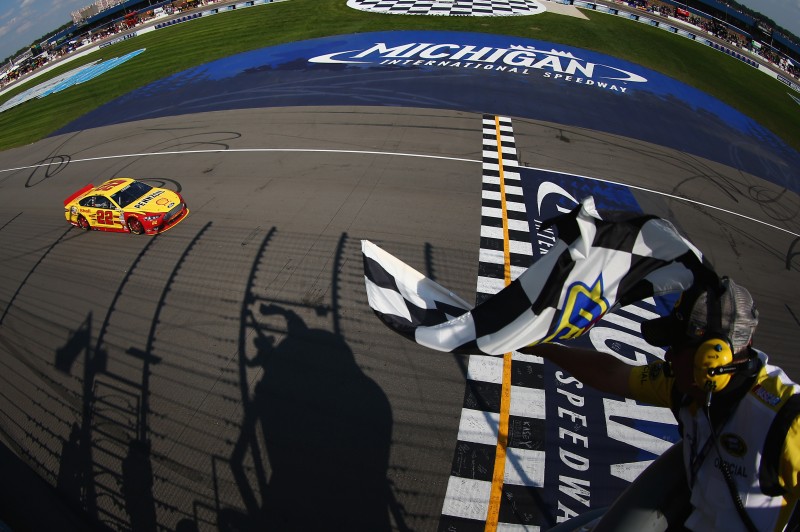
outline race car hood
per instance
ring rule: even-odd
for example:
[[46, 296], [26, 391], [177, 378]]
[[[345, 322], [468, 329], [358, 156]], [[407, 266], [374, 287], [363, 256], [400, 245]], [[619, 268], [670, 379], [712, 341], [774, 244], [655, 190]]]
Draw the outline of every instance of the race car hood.
[[145, 195], [139, 198], [127, 206], [127, 209], [138, 210], [157, 213], [166, 213], [181, 202], [181, 198], [176, 192], [166, 189], [154, 188]]

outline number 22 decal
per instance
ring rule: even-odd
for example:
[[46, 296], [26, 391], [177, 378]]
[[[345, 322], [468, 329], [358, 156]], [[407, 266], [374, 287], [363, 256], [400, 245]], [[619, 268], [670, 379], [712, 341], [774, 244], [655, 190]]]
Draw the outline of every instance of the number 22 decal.
[[105, 225], [114, 225], [114, 215], [113, 211], [109, 211], [97, 210], [97, 223]]

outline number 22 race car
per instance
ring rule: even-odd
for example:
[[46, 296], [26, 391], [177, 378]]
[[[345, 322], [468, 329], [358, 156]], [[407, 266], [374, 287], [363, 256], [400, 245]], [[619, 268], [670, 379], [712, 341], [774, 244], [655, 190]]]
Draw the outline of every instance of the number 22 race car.
[[165, 231], [184, 219], [189, 212], [187, 205], [179, 193], [166, 189], [153, 187], [143, 182], [128, 178], [117, 178], [105, 182], [98, 186], [88, 185], [76, 192], [64, 201], [65, 215], [68, 222], [84, 230], [96, 230], [116, 232], [128, 232], [136, 234], [157, 234]]

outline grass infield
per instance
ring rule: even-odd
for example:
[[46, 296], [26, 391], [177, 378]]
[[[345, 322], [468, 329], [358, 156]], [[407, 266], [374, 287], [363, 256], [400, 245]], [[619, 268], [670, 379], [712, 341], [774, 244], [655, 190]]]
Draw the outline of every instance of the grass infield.
[[345, 0], [289, 0], [224, 13], [144, 34], [102, 49], [66, 64], [20, 86], [0, 97], [0, 103], [48, 79], [95, 60], [113, 58], [143, 48], [148, 50], [136, 58], [92, 80], [39, 100], [31, 100], [0, 114], [0, 150], [27, 144], [41, 139], [95, 108], [139, 87], [194, 66], [238, 53], [283, 43], [333, 35], [390, 30], [447, 30], [510, 35], [569, 45], [596, 51], [642, 65], [702, 90], [752, 118], [800, 152], [800, 108], [786, 93], [792, 89], [735, 59], [680, 36], [617, 17], [584, 10], [589, 20], [549, 13], [531, 16], [507, 17], [461, 17], [372, 14], [348, 8]]

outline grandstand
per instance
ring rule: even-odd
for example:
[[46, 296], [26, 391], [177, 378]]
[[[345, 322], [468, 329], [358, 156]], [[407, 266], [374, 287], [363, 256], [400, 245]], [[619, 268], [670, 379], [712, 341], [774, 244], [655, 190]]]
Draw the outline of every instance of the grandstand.
[[737, 38], [738, 43], [732, 43], [751, 50], [777, 64], [783, 61], [790, 63], [789, 67], [797, 70], [800, 66], [800, 38], [776, 27], [770, 19], [732, 2], [725, 2], [718, 0], [658, 0], [659, 2], [690, 13], [690, 16], [707, 21], [713, 32]]
[[0, 85], [6, 85], [47, 64], [63, 57], [84, 46], [123, 32], [163, 14], [168, 15], [199, 6], [202, 0], [99, 0], [72, 13], [72, 24], [44, 40], [0, 67]]

